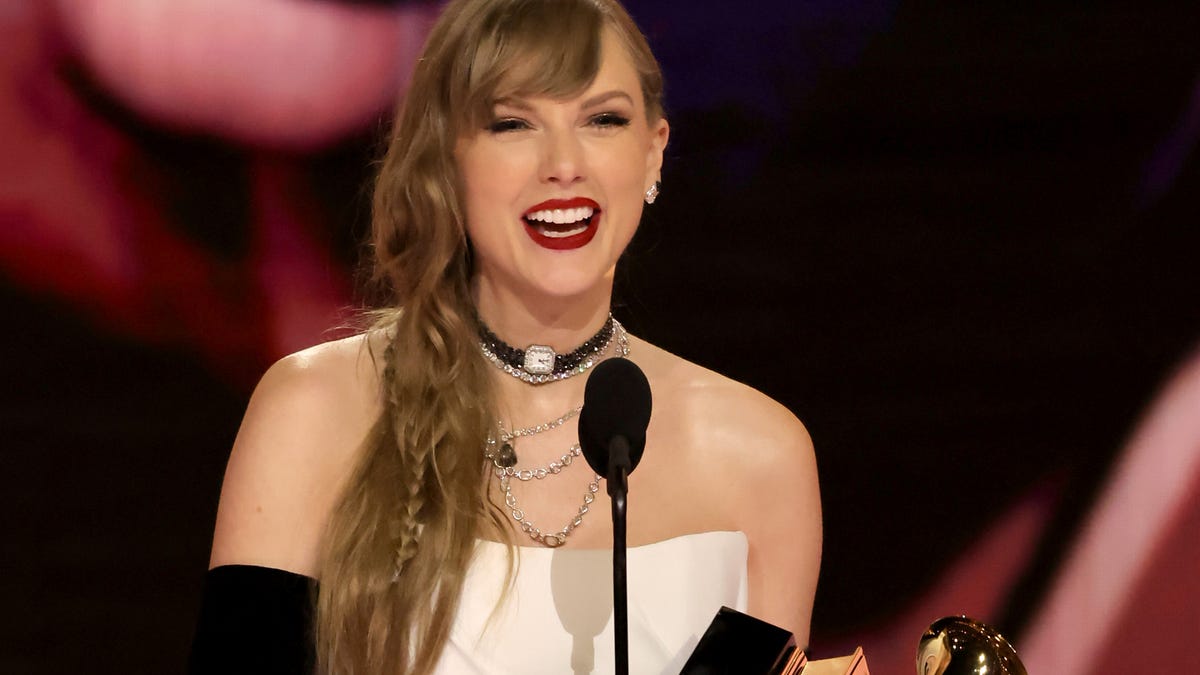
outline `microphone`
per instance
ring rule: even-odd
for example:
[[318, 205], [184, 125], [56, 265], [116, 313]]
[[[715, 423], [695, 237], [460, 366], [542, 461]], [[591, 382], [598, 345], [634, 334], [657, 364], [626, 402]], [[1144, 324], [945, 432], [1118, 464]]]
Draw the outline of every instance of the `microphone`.
[[[586, 461], [597, 474], [609, 477], [612, 461], [626, 468], [626, 476], [634, 470], [640, 461], [645, 447], [645, 436], [652, 409], [651, 389], [645, 375], [637, 365], [625, 358], [615, 358], [603, 361], [595, 367], [585, 386], [584, 401], [578, 424], [579, 442]], [[613, 495], [614, 485], [610, 482], [607, 493]]]
[[595, 367], [585, 386], [584, 403], [578, 422], [580, 447], [587, 462], [594, 471], [607, 478], [607, 491], [611, 498], [613, 526], [613, 586], [615, 675], [629, 675], [626, 558], [626, 502], [628, 487], [627, 478], [639, 463], [644, 451], [646, 431], [650, 419], [652, 406], [650, 386], [644, 374], [633, 362], [622, 357], [604, 361]]

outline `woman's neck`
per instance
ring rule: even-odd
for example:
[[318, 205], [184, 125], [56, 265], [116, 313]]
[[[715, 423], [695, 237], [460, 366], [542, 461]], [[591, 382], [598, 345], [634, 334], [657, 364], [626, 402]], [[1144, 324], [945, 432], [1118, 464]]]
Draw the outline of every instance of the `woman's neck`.
[[520, 349], [536, 344], [549, 346], [561, 355], [574, 350], [598, 332], [607, 320], [611, 298], [611, 288], [604, 288], [582, 296], [529, 298], [499, 288], [479, 279], [473, 290], [475, 305], [480, 318], [489, 330], [508, 345]]
[[[566, 354], [577, 348], [601, 330], [609, 315], [611, 285], [584, 296], [531, 298], [499, 288], [483, 279], [477, 279], [473, 289], [474, 300], [479, 317], [493, 334], [512, 347], [523, 349], [535, 344], [549, 346], [560, 354]], [[505, 421], [519, 426], [537, 424], [559, 416], [569, 409], [582, 403], [585, 376], [571, 377], [560, 381], [537, 385], [525, 383], [497, 369], [493, 373], [501, 416]]]

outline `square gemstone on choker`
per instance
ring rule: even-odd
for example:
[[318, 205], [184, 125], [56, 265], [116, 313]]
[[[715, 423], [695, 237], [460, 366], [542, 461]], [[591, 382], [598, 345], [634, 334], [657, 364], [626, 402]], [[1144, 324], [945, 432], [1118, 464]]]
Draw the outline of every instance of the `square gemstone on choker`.
[[553, 372], [556, 354], [553, 348], [545, 345], [531, 345], [525, 349], [523, 365], [523, 369], [530, 374], [549, 374]]

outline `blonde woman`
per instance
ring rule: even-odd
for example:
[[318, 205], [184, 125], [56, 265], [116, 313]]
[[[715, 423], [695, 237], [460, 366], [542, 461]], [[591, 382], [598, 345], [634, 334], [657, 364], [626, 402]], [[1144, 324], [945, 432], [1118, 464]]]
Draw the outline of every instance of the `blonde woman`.
[[591, 366], [607, 358], [628, 357], [646, 373], [655, 399], [644, 459], [631, 479], [628, 523], [630, 665], [638, 673], [676, 672], [721, 605], [734, 606], [807, 637], [820, 557], [820, 506], [813, 450], [804, 426], [786, 409], [761, 394], [631, 336], [610, 314], [614, 268], [657, 191], [669, 127], [663, 114], [661, 73], [641, 33], [616, 0], [454, 0], [434, 26], [399, 115], [374, 189], [374, 271], [391, 302], [368, 332], [291, 355], [270, 368], [253, 395], [230, 459], [221, 496], [205, 601], [192, 662], [195, 671], [307, 669], [312, 658], [319, 673], [555, 673], [612, 671], [609, 503], [601, 481], [578, 456], [576, 424]]

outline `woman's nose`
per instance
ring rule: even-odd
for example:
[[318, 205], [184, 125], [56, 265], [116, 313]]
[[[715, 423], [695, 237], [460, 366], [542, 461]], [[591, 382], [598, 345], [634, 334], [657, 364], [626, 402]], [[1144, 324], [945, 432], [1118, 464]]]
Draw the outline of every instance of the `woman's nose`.
[[540, 172], [543, 182], [571, 185], [584, 179], [586, 162], [583, 147], [575, 134], [567, 130], [546, 133]]

